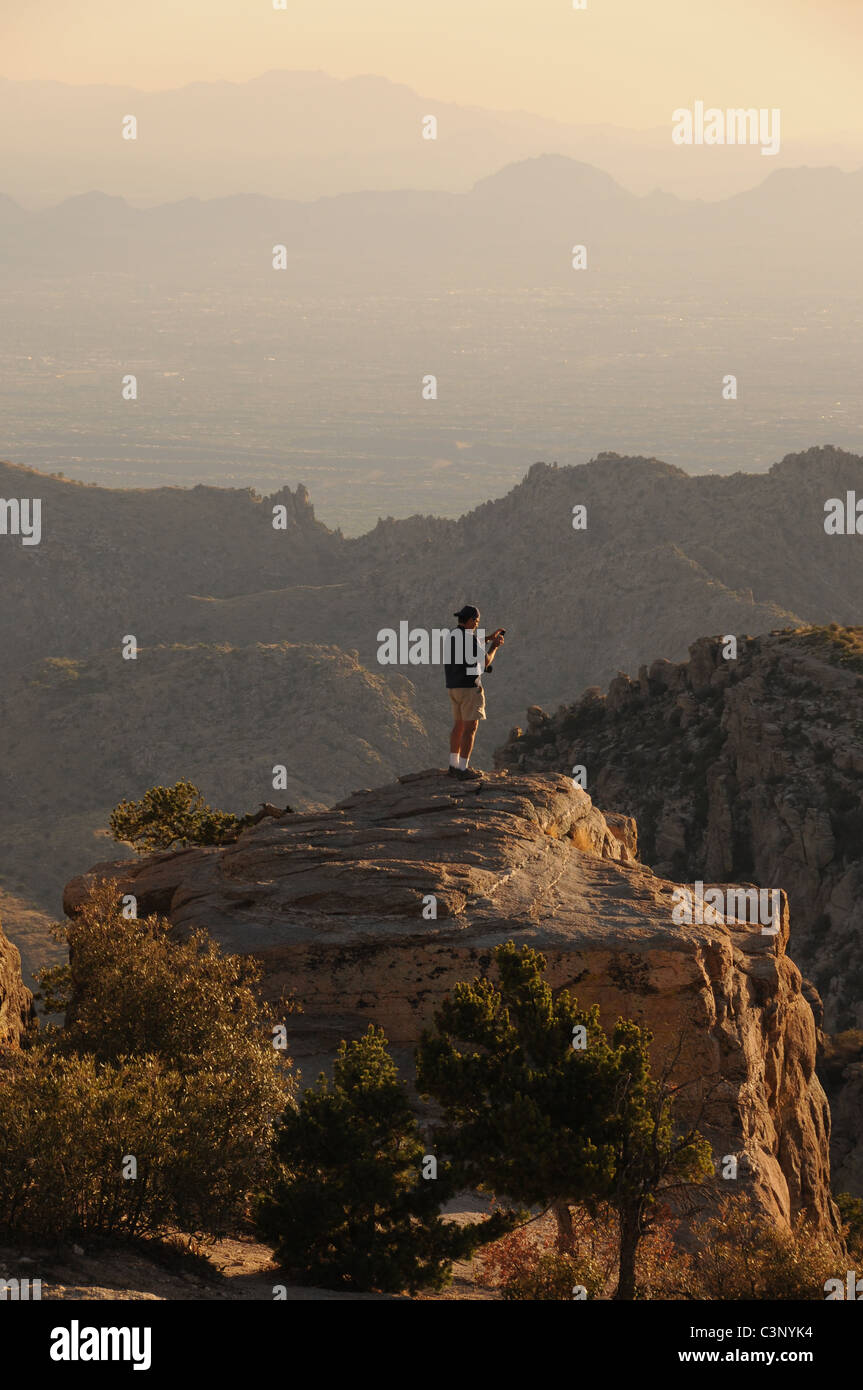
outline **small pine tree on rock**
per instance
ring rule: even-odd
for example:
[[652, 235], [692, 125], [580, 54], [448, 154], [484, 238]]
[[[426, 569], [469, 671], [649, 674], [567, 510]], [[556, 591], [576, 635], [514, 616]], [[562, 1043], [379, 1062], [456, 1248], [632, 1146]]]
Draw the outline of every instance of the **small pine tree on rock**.
[[109, 824], [114, 840], [130, 844], [141, 854], [191, 845], [207, 845], [220, 843], [251, 822], [251, 817], [241, 817], [206, 806], [199, 788], [187, 780], [181, 780], [171, 787], [158, 786], [149, 789], [138, 802], [122, 800], [112, 813]]

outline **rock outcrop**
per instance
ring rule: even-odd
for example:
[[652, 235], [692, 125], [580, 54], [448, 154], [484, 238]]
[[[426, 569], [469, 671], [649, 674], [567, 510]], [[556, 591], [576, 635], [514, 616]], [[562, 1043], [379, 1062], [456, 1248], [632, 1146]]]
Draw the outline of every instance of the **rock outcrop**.
[[744, 880], [787, 891], [793, 924], [792, 955], [824, 999], [824, 1027], [830, 1032], [863, 1027], [863, 969], [860, 962], [863, 913], [863, 629], [834, 627], [780, 630], [761, 637], [739, 638], [736, 656], [727, 658], [725, 638], [702, 638], [690, 648], [690, 661], [678, 665], [662, 659], [640, 670], [636, 680], [620, 673], [605, 694], [594, 688], [553, 717], [536, 708], [528, 710], [528, 731], [517, 730], [495, 756], [498, 766], [521, 770], [586, 768], [588, 788], [601, 805], [638, 818], [642, 857], [657, 873], [687, 880]]
[[542, 950], [553, 987], [570, 987], [582, 1004], [598, 1003], [607, 1027], [621, 1014], [647, 1024], [654, 1033], [654, 1062], [673, 1055], [685, 1112], [704, 1107], [701, 1125], [718, 1160], [731, 1153], [741, 1158], [739, 1179], [778, 1222], [803, 1211], [825, 1228], [835, 1221], [829, 1194], [829, 1110], [815, 1071], [816, 1026], [796, 967], [786, 954], [789, 923], [784, 898], [779, 932], [770, 936], [749, 922], [719, 919], [708, 925], [675, 925], [673, 885], [636, 861], [636, 824], [626, 816], [600, 814], [588, 795], [561, 775], [494, 775], [470, 785], [430, 770], [382, 788], [357, 792], [327, 812], [289, 815], [248, 828], [235, 843], [100, 865], [66, 885], [65, 910], [74, 915], [97, 878], [112, 878], [119, 891], [136, 895], [139, 914], [158, 910], [182, 932], [204, 926], [227, 950], [255, 955], [263, 966], [266, 995], [275, 1002], [287, 991], [302, 1004], [303, 1014], [287, 1016], [292, 1052], [333, 1050], [339, 1037], [379, 1023], [395, 1045], [410, 1046], [452, 985], [487, 969], [494, 945], [509, 938]]
[[596, 686], [553, 716], [534, 706], [527, 711], [527, 730], [515, 730], [496, 756], [497, 765], [522, 770], [586, 767], [588, 787], [601, 804], [638, 817], [642, 857], [659, 873], [689, 881], [744, 878], [766, 889], [780, 887], [788, 893], [792, 924], [791, 955], [810, 981], [820, 1028], [844, 1036], [838, 1053], [847, 1059], [846, 1071], [824, 1067], [823, 1078], [833, 1114], [832, 1167], [837, 1190], [863, 1194], [863, 1112], [860, 1108], [863, 1030], [863, 628], [828, 627], [780, 630], [761, 637], [739, 639], [735, 657], [724, 638], [705, 638], [692, 645], [688, 663], [656, 660], [633, 679], [621, 672], [603, 694]]
[[21, 958], [18, 950], [6, 937], [0, 924], [0, 1044], [17, 1044], [35, 1019], [35, 1011], [31, 992], [25, 987], [21, 972]]

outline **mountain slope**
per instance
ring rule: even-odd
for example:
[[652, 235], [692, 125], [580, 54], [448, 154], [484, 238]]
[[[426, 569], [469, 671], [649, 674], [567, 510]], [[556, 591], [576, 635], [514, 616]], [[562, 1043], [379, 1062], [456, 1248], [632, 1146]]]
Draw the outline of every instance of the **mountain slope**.
[[[3, 496], [43, 495], [43, 538], [30, 548], [8, 535], [0, 545], [0, 642], [8, 655], [0, 673], [3, 862], [10, 890], [52, 911], [59, 882], [93, 854], [92, 836], [116, 801], [181, 776], [200, 776], [207, 798], [241, 811], [272, 797], [265, 768], [288, 762], [292, 781], [284, 800], [331, 801], [384, 771], [391, 775], [447, 758], [450, 711], [440, 667], [380, 665], [378, 633], [389, 628], [446, 626], [464, 601], [478, 603], [487, 627], [506, 626], [508, 638], [487, 681], [488, 719], [480, 732], [474, 761], [482, 768], [529, 703], [557, 707], [576, 691], [662, 655], [678, 661], [703, 631], [743, 634], [808, 622], [853, 622], [863, 607], [863, 567], [854, 561], [859, 538], [824, 535], [824, 499], [855, 487], [863, 496], [863, 459], [827, 447], [787, 458], [764, 475], [695, 478], [656, 460], [604, 455], [579, 469], [535, 465], [518, 488], [455, 521], [424, 517], [384, 522], [354, 541], [317, 523], [304, 488], [260, 498], [248, 491], [211, 488], [124, 491], [85, 486], [6, 465], [0, 466]], [[122, 660], [121, 642], [133, 633], [142, 648], [137, 662]], [[587, 530], [571, 529], [574, 504], [588, 506]], [[272, 530], [272, 505], [287, 507], [287, 530]]]
[[[552, 152], [600, 164], [624, 182], [646, 193], [659, 185], [710, 198], [751, 185], [764, 175], [763, 160], [757, 147], [726, 148], [718, 165], [714, 150], [672, 146], [667, 125], [644, 131], [607, 124], [567, 124], [527, 113], [456, 104], [371, 74], [338, 80], [321, 71], [269, 71], [246, 82], [203, 81], [164, 91], [146, 91], [127, 86], [0, 80], [0, 123], [17, 134], [0, 153], [0, 186], [25, 201], [36, 203], [97, 188], [150, 203], [188, 196], [213, 197], [245, 192], [314, 199], [360, 188], [463, 188], [506, 162]], [[823, 164], [830, 157], [859, 164], [860, 144], [850, 139], [840, 148], [808, 147], [792, 137], [784, 140], [779, 162]], [[135, 143], [121, 139], [121, 122], [127, 112], [137, 116], [140, 137]], [[438, 117], [439, 139], [422, 140], [422, 121], [428, 113]], [[183, 130], [183, 159], [177, 158], [177, 130]]]
[[[375, 181], [354, 191], [304, 202], [247, 185], [224, 196], [201, 198], [186, 178], [175, 199], [142, 209], [107, 191], [97, 177], [82, 191], [50, 207], [26, 210], [9, 198], [0, 207], [0, 253], [13, 278], [121, 272], [133, 278], [193, 286], [242, 284], [273, 289], [272, 247], [286, 247], [286, 284], [323, 293], [380, 289], [416, 293], [416, 283], [500, 290], [541, 286], [573, 289], [572, 245], [586, 245], [592, 276], [613, 287], [661, 289], [679, 299], [684, 278], [688, 292], [711, 286], [716, 314], [728, 304], [728, 283], [764, 294], [808, 298], [816, 288], [846, 294], [855, 281], [856, 250], [863, 225], [863, 172], [816, 168], [778, 170], [748, 191], [716, 202], [628, 192], [600, 166], [557, 154], [538, 153], [503, 165], [462, 192], [418, 190], [413, 176], [394, 188]], [[801, 279], [799, 242], [810, 246], [805, 279]]]
[[[122, 491], [83, 486], [0, 465], [0, 480], [5, 496], [43, 494], [43, 543], [29, 549], [9, 540], [0, 548], [0, 577], [7, 600], [0, 615], [0, 639], [16, 651], [17, 670], [45, 656], [79, 658], [133, 632], [144, 645], [169, 642], [324, 641], [358, 651], [365, 666], [377, 666], [378, 631], [406, 620], [413, 626], [439, 627], [465, 599], [478, 603], [489, 626], [506, 625], [509, 635], [489, 689], [497, 738], [528, 703], [558, 704], [583, 685], [610, 679], [621, 666], [632, 669], [658, 653], [679, 659], [701, 631], [758, 632], [795, 621], [852, 623], [863, 604], [863, 568], [855, 560], [858, 537], [826, 536], [823, 527], [825, 499], [855, 488], [863, 497], [863, 458], [828, 447], [790, 456], [761, 476], [693, 477], [656, 460], [604, 454], [585, 466], [564, 468], [537, 463], [518, 487], [455, 521], [421, 517], [385, 522], [353, 541], [317, 523], [304, 488], [262, 499], [246, 491], [209, 488]], [[440, 672], [408, 668], [424, 711], [440, 705]], [[288, 502], [288, 530], [272, 530], [272, 506]], [[586, 531], [571, 528], [575, 504], [588, 507]]]
[[[4, 793], [0, 807], [0, 834], [7, 891], [21, 893], [56, 912], [63, 881], [104, 847], [108, 814], [121, 799], [136, 799], [151, 785], [170, 785], [184, 777], [198, 784], [210, 804], [241, 814], [266, 801], [303, 807], [326, 804], [348, 791], [430, 757], [426, 731], [411, 706], [412, 686], [404, 677], [366, 671], [353, 657], [331, 646], [280, 643], [263, 646], [142, 646], [135, 661], [104, 653], [81, 659], [50, 659], [31, 668], [0, 702], [0, 735]], [[29, 968], [41, 944], [32, 926], [19, 938]], [[273, 768], [286, 767], [286, 787], [274, 789]], [[6, 905], [7, 923], [14, 936], [16, 915], [12, 898]]]

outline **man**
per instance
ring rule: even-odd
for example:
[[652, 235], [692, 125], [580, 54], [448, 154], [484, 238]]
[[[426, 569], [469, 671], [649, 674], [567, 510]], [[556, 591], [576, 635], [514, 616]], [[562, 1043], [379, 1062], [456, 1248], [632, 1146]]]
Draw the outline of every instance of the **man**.
[[498, 648], [504, 643], [503, 631], [495, 632], [485, 646], [474, 636], [465, 636], [476, 632], [480, 617], [480, 611], [472, 605], [466, 605], [454, 615], [458, 620], [458, 626], [449, 636], [447, 654], [449, 660], [445, 665], [446, 682], [454, 718], [450, 742], [449, 776], [461, 780], [480, 780], [482, 774], [468, 767], [479, 721], [486, 718], [484, 692], [482, 686], [482, 671], [490, 672]]

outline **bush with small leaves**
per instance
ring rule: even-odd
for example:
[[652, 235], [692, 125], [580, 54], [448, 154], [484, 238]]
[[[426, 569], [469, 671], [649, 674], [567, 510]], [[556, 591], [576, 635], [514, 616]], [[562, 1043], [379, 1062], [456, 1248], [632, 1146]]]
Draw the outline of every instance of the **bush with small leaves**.
[[570, 1251], [560, 1251], [556, 1237], [549, 1235], [541, 1240], [528, 1229], [518, 1230], [494, 1243], [479, 1256], [473, 1282], [480, 1288], [499, 1288], [505, 1301], [571, 1301], [576, 1291], [583, 1289], [587, 1298], [594, 1299], [602, 1294], [606, 1283], [606, 1273], [596, 1256], [577, 1247]]
[[763, 1300], [785, 1301], [825, 1299], [825, 1281], [838, 1276], [844, 1280], [847, 1260], [839, 1241], [817, 1230], [801, 1218], [790, 1231], [767, 1220], [751, 1201], [745, 1198], [725, 1198], [717, 1214], [693, 1225], [697, 1248], [692, 1257], [692, 1297], [722, 1301]]
[[[43, 972], [46, 997], [53, 1009], [66, 1009], [66, 1028], [46, 1027], [40, 1041], [0, 1074], [0, 1225], [19, 1233], [63, 1236], [73, 1233], [141, 1234], [171, 1224], [202, 1233], [219, 1234], [242, 1219], [250, 1191], [259, 1187], [270, 1169], [272, 1121], [291, 1101], [295, 1084], [287, 1061], [273, 1048], [270, 1014], [256, 996], [257, 967], [245, 959], [226, 955], [202, 932], [181, 942], [170, 925], [157, 917], [124, 919], [114, 886], [102, 882], [78, 915], [56, 931], [69, 945], [70, 963]], [[136, 1159], [137, 1176], [124, 1178], [120, 1170], [124, 1154]]]
[[[46, 1037], [57, 1049], [91, 1054], [107, 1062], [123, 1055], [153, 1054], [182, 1071], [232, 1070], [249, 1085], [267, 1087], [279, 1070], [279, 1060], [272, 1046], [271, 1011], [262, 1005], [257, 990], [261, 969], [251, 958], [224, 954], [205, 932], [196, 930], [183, 939], [169, 921], [156, 915], [128, 919], [123, 916], [115, 884], [99, 881], [78, 913], [55, 929], [54, 936], [68, 946], [69, 964], [43, 970], [38, 977], [52, 1009], [65, 1012], [65, 1028], [44, 1030]], [[258, 1084], [253, 1081], [255, 1071], [261, 1072]], [[283, 1098], [277, 1088], [276, 1101]]]
[[112, 1064], [99, 1063], [91, 1056], [53, 1056], [38, 1048], [19, 1056], [0, 1078], [0, 1231], [10, 1238], [52, 1242], [79, 1236], [129, 1237], [156, 1234], [174, 1227], [200, 1234], [222, 1235], [237, 1225], [248, 1190], [260, 1181], [261, 1164], [266, 1160], [266, 1128], [254, 1099], [238, 1094], [229, 1077], [204, 1070], [191, 1079], [153, 1057], [123, 1058]]
[[863, 1265], [863, 1198], [846, 1193], [841, 1193], [835, 1199], [845, 1229], [845, 1237], [849, 1253], [857, 1268]]

